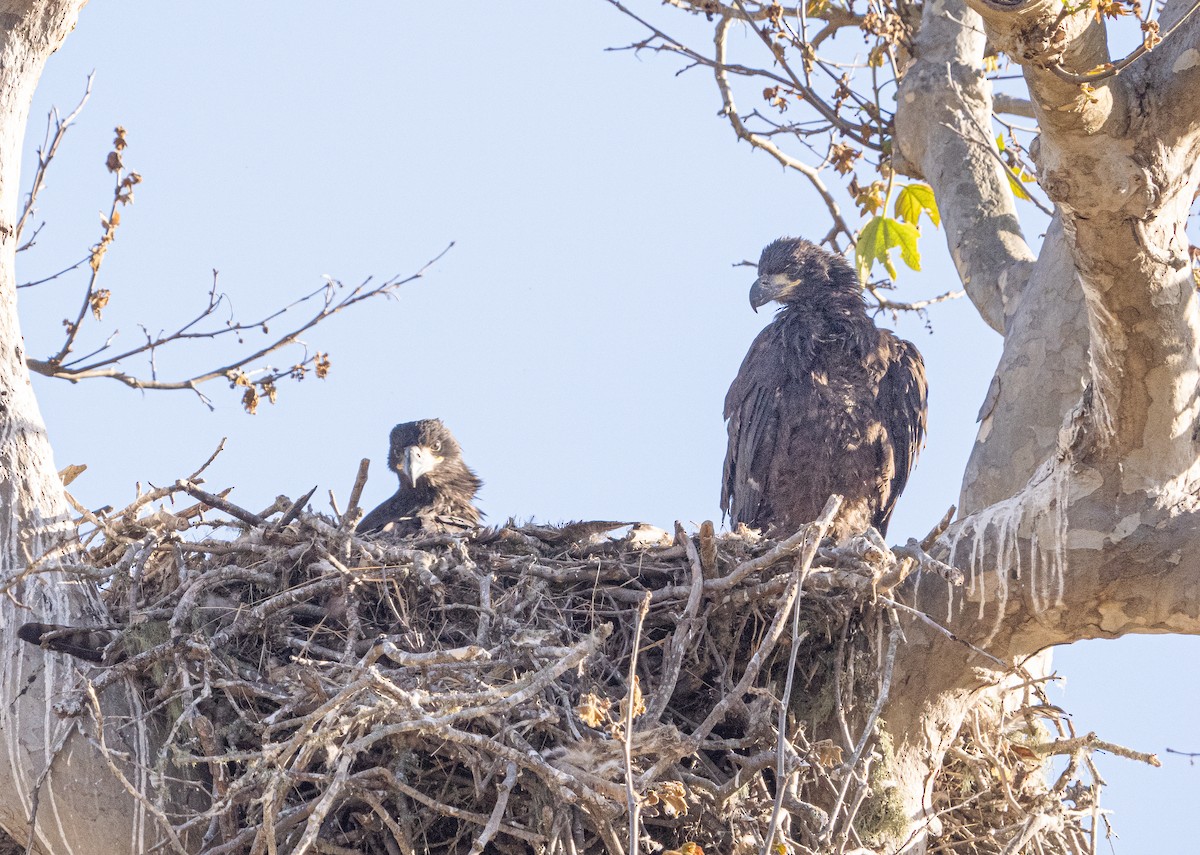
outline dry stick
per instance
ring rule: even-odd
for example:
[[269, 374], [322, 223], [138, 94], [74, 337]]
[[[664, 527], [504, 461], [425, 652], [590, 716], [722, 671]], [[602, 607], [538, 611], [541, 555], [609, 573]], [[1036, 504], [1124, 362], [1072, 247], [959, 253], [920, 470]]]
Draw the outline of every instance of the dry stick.
[[476, 644], [482, 647], [490, 643], [490, 631], [492, 626], [493, 612], [493, 607], [491, 595], [491, 589], [493, 574], [488, 569], [478, 573], [479, 597], [479, 612], [476, 631]]
[[946, 513], [943, 517], [920, 542], [921, 549], [928, 551], [935, 544], [937, 540], [948, 528], [957, 510], [956, 505], [951, 505]]
[[496, 803], [483, 831], [473, 844], [468, 855], [481, 855], [487, 845], [495, 834], [499, 830], [509, 797], [516, 782], [517, 774], [517, 766], [510, 760], [506, 765], [505, 777], [499, 786], [499, 790]]
[[835, 662], [833, 676], [835, 697], [834, 710], [844, 746], [847, 751], [852, 751], [854, 743], [845, 714], [844, 692], [842, 683], [843, 679], [846, 644], [849, 632], [849, 618], [842, 624], [834, 654]]
[[261, 527], [265, 522], [262, 517], [236, 505], [216, 495], [206, 492], [193, 482], [187, 479], [181, 479], [175, 483], [181, 489], [212, 508], [220, 510], [235, 518], [252, 526]]
[[241, 610], [232, 624], [214, 635], [207, 645], [212, 649], [219, 649], [237, 637], [257, 630], [264, 625], [270, 616], [303, 602], [316, 600], [320, 596], [341, 587], [343, 576], [326, 575], [288, 589], [263, 600], [253, 607]]
[[999, 658], [968, 641], [958, 636], [923, 612], [887, 597], [880, 597], [879, 600], [891, 608], [896, 609], [919, 619], [951, 640], [963, 645], [980, 655], [986, 658], [1003, 670], [1007, 671], [1012, 668], [1011, 663], [1007, 663]]
[[415, 851], [412, 846], [407, 833], [392, 816], [372, 790], [366, 787], [359, 786], [354, 788], [356, 796], [368, 804], [381, 822], [386, 826], [391, 833], [395, 843], [405, 851], [406, 855], [415, 855]]
[[346, 511], [339, 524], [339, 528], [344, 529], [358, 507], [361, 496], [367, 482], [370, 462], [369, 458], [362, 458], [360, 463], [356, 477], [349, 497]]
[[186, 850], [176, 834], [169, 818], [158, 809], [127, 777], [117, 765], [106, 743], [105, 732], [105, 720], [97, 692], [93, 684], [89, 682], [86, 687], [86, 692], [91, 705], [94, 720], [96, 724], [96, 736], [95, 743], [110, 770], [135, 801], [139, 803], [158, 819], [173, 848], [181, 855], [188, 855]]
[[[441, 803], [398, 779], [388, 770], [383, 770], [389, 775], [388, 786], [419, 803], [445, 815], [486, 827], [490, 819], [484, 815]], [[519, 827], [508, 825], [500, 825], [499, 830], [510, 836], [537, 845], [545, 842], [544, 836]]]
[[345, 752], [340, 759], [333, 777], [308, 817], [305, 829], [300, 840], [293, 851], [297, 855], [304, 855], [315, 843], [325, 819], [347, 782], [350, 766], [355, 758], [354, 754]]
[[[760, 645], [750, 659], [737, 685], [716, 704], [704, 720], [682, 744], [665, 755], [640, 777], [643, 785], [656, 779], [671, 765], [681, 758], [697, 751], [708, 733], [723, 720], [728, 710], [748, 692], [764, 663], [782, 634], [785, 619], [798, 592], [797, 586], [788, 586], [782, 601]], [[803, 530], [779, 545], [778, 549], [791, 542], [803, 543], [805, 532], [813, 534], [800, 558], [802, 570], [810, 566], [817, 553], [817, 548], [841, 506], [842, 497], [835, 494], [830, 497], [820, 517]]]
[[587, 802], [594, 808], [610, 807], [608, 802], [624, 795], [620, 787], [606, 780], [598, 779], [592, 782], [596, 785], [595, 789], [553, 766], [535, 751], [521, 751], [501, 743], [492, 737], [462, 730], [449, 726], [437, 726], [427, 735], [447, 742], [462, 745], [473, 750], [492, 754], [503, 759], [510, 760], [540, 776], [545, 784], [553, 784], [558, 796], [570, 804], [582, 800]]
[[[606, 624], [568, 650], [568, 655], [500, 690], [486, 692], [437, 694], [431, 698], [450, 710], [439, 715], [431, 713], [384, 725], [378, 725], [349, 745], [347, 749], [360, 752], [382, 739], [414, 731], [422, 732], [446, 727], [461, 720], [493, 715], [516, 707], [539, 693], [565, 672], [577, 666], [593, 652], [611, 631], [611, 625]], [[363, 679], [376, 688], [402, 701], [411, 703], [411, 694], [398, 688], [381, 673], [372, 672]], [[357, 682], [350, 688], [359, 689]]]
[[[822, 836], [826, 843], [832, 840], [833, 831], [838, 824], [838, 816], [856, 769], [873, 732], [875, 724], [889, 695], [895, 660], [896, 650], [901, 633], [897, 624], [889, 634], [889, 644], [884, 663], [880, 689], [873, 708], [864, 725], [859, 741], [849, 762], [846, 766], [846, 774], [834, 805], [830, 812], [830, 824]], [[843, 837], [847, 834], [852, 818], [848, 814], [840, 836]]]
[[1028, 746], [1040, 754], [1065, 754], [1077, 752], [1082, 748], [1101, 750], [1129, 759], [1140, 761], [1154, 767], [1161, 767], [1161, 762], [1154, 753], [1139, 752], [1119, 745], [1101, 740], [1099, 740], [1094, 732], [1081, 737], [1071, 739], [1057, 740], [1050, 743]]
[[977, 709], [971, 712], [970, 725], [977, 749], [991, 766], [994, 776], [1000, 785], [1003, 795], [1014, 815], [1021, 815], [1023, 808], [1012, 791], [1009, 780], [1009, 776], [1004, 773], [1005, 766], [997, 752], [984, 738], [979, 721], [979, 713]]
[[632, 762], [632, 745], [633, 723], [637, 711], [638, 679], [636, 670], [641, 637], [644, 621], [650, 605], [650, 595], [647, 591], [638, 609], [636, 616], [629, 667], [628, 687], [624, 720], [624, 734], [623, 745], [625, 788], [628, 816], [629, 853], [639, 852], [638, 841], [638, 827], [640, 815], [640, 806], [634, 786]]
[[797, 595], [792, 607], [792, 633], [787, 675], [783, 695], [780, 701], [777, 724], [776, 771], [776, 794], [767, 832], [767, 837], [761, 850], [762, 855], [768, 855], [772, 850], [772, 846], [782, 811], [786, 791], [785, 780], [787, 729], [787, 717], [793, 685], [800, 641], [800, 600], [803, 594], [803, 587], [811, 567], [810, 562], [808, 566], [794, 568], [791, 583], [796, 587]]
[[25, 851], [25, 855], [34, 855], [34, 848], [37, 841], [36, 825], [41, 793], [44, 785], [56, 761], [60, 757], [67, 740], [79, 725], [77, 718], [59, 723], [56, 727], [57, 733], [51, 747], [49, 759], [34, 785], [27, 825], [29, 833], [28, 841]]
[[951, 290], [929, 298], [907, 302], [894, 301], [884, 296], [876, 285], [868, 282], [864, 287], [876, 302], [875, 306], [869, 307], [876, 315], [880, 312], [918, 312], [938, 304], [960, 299], [966, 295], [966, 291], [962, 289]]
[[[682, 539], [692, 572], [692, 583], [683, 617], [672, 635], [663, 669], [663, 675], [647, 715], [649, 721], [656, 722], [660, 719], [671, 699], [682, 668], [683, 658], [690, 648], [699, 628], [698, 614], [704, 588], [703, 565], [691, 537], [684, 534]], [[676, 521], [677, 541], [683, 527]]]
[[[233, 839], [213, 848], [204, 850], [205, 855], [230, 855], [243, 852], [247, 843], [256, 838], [262, 828], [261, 826], [250, 826], [242, 831]], [[276, 826], [286, 830], [304, 820], [315, 806], [312, 801], [298, 807], [283, 812]]]
[[[742, 563], [726, 576], [704, 581], [704, 591], [711, 594], [727, 590], [735, 586], [748, 575], [768, 568], [799, 550], [806, 542], [808, 527], [806, 526], [784, 540], [778, 543], [767, 552], [757, 558]], [[691, 596], [691, 585], [683, 586], [676, 585], [658, 589], [652, 592], [652, 603]], [[839, 506], [842, 501], [838, 496]], [[823, 510], [822, 519], [826, 516]]]
[[297, 518], [319, 487], [315, 485], [313, 488], [290, 505], [286, 510], [283, 515], [272, 527], [276, 530], [281, 530]]

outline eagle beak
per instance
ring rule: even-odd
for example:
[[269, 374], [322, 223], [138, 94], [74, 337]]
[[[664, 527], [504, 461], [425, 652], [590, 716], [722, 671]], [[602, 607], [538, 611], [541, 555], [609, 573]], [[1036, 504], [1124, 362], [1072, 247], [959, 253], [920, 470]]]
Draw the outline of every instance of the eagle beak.
[[407, 446], [404, 451], [401, 470], [411, 485], [415, 487], [419, 479], [437, 466], [439, 460], [430, 449], [423, 446]]
[[774, 282], [764, 281], [764, 277], [759, 277], [754, 282], [749, 293], [749, 298], [751, 306], [756, 313], [760, 307], [772, 301], [780, 291]]

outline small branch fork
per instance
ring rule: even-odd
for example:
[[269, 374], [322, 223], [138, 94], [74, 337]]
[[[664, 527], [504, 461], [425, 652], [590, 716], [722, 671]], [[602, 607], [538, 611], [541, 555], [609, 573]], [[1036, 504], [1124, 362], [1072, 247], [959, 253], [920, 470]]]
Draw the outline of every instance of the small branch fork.
[[[28, 359], [30, 370], [43, 375], [75, 382], [102, 377], [112, 379], [137, 389], [194, 391], [211, 409], [211, 400], [199, 389], [203, 383], [220, 378], [251, 390], [256, 386], [273, 398], [275, 382], [286, 378], [301, 379], [312, 366], [319, 378], [328, 371], [327, 356], [320, 352], [305, 354], [296, 364], [284, 369], [275, 369], [269, 366], [251, 367], [266, 357], [290, 345], [301, 344], [300, 337], [306, 332], [336, 314], [365, 301], [382, 296], [394, 296], [399, 289], [420, 279], [454, 246], [452, 242], [416, 272], [377, 283], [369, 279], [341, 294], [344, 287], [340, 281], [329, 279], [324, 285], [289, 304], [252, 323], [237, 322], [231, 318], [219, 326], [199, 327], [203, 322], [214, 318], [227, 297], [216, 292], [216, 277], [206, 305], [197, 315], [174, 331], [146, 336], [143, 344], [112, 355], [106, 355], [111, 349], [111, 339], [97, 350], [73, 361], [57, 362], [54, 357], [47, 361]], [[242, 333], [254, 330], [269, 331], [268, 323], [310, 303], [318, 304], [316, 310], [308, 317], [277, 336], [267, 344], [217, 367], [202, 371], [181, 379], [169, 380], [159, 378], [155, 363], [157, 352], [165, 346], [197, 340], [215, 340], [231, 335], [240, 338]], [[135, 356], [146, 356], [150, 370], [148, 375], [131, 373], [120, 367], [123, 362]]]
[[[200, 387], [213, 380], [224, 379], [235, 389], [241, 389], [244, 409], [253, 414], [263, 397], [274, 403], [281, 380], [301, 380], [311, 371], [323, 379], [332, 365], [327, 352], [310, 352], [301, 337], [311, 329], [346, 309], [381, 296], [394, 297], [401, 288], [421, 278], [453, 247], [451, 243], [414, 273], [394, 276], [380, 283], [369, 277], [354, 288], [328, 277], [323, 285], [256, 320], [246, 323], [235, 318], [226, 295], [218, 291], [216, 270], [203, 308], [175, 329], [152, 332], [141, 324], [143, 342], [121, 350], [116, 347], [119, 329], [87, 353], [76, 354], [89, 315], [100, 323], [113, 292], [99, 286], [100, 271], [121, 223], [121, 209], [133, 203], [134, 188], [143, 180], [138, 173], [127, 170], [124, 161], [127, 142], [125, 129], [117, 127], [113, 148], [105, 163], [116, 179], [109, 211], [101, 219], [103, 233], [86, 257], [55, 273], [17, 286], [25, 289], [48, 283], [87, 265], [91, 272], [78, 308], [63, 324], [66, 333], [56, 351], [45, 359], [26, 358], [29, 370], [43, 376], [75, 382], [105, 377], [139, 390], [189, 390], [211, 409], [214, 404]], [[156, 358], [165, 347], [174, 350], [187, 343], [233, 340], [240, 346], [251, 333], [272, 336], [270, 325], [308, 308], [312, 311], [260, 345], [219, 365], [171, 378], [160, 377]], [[84, 96], [73, 111], [61, 119], [56, 110], [49, 114], [45, 140], [38, 152], [38, 166], [16, 227], [18, 241], [33, 213], [48, 172], [62, 142], [90, 97], [93, 79], [89, 75]], [[302, 349], [296, 362], [278, 369], [265, 362], [268, 356], [294, 346]], [[140, 372], [125, 367], [132, 359], [145, 359], [146, 369]], [[36, 233], [18, 251], [33, 247]]]

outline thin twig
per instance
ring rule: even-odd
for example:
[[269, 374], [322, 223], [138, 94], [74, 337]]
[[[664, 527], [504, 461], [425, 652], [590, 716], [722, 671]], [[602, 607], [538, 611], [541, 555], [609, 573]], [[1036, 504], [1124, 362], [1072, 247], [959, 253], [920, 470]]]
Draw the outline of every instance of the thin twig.
[[636, 614], [628, 675], [628, 687], [625, 705], [623, 743], [626, 808], [628, 812], [628, 827], [629, 853], [640, 852], [638, 832], [641, 806], [635, 789], [632, 756], [633, 725], [634, 719], [640, 712], [641, 701], [637, 671], [637, 663], [643, 625], [650, 606], [650, 596], [647, 592]]
[[498, 786], [497, 800], [485, 827], [472, 845], [468, 855], [480, 855], [500, 828], [510, 795], [515, 785], [517, 777], [517, 768], [515, 763], [510, 761], [505, 764], [505, 777]]
[[45, 178], [49, 165], [57, 153], [58, 148], [69, 129], [80, 114], [90, 97], [95, 74], [94, 71], [87, 76], [84, 94], [74, 110], [61, 120], [57, 120], [57, 111], [52, 109], [47, 121], [47, 133], [49, 137], [49, 124], [53, 123], [56, 129], [47, 146], [45, 142], [38, 153], [38, 166], [28, 195], [20, 217], [14, 228], [14, 241], [19, 242], [23, 230], [34, 208], [37, 197], [45, 185]]
[[783, 808], [787, 776], [786, 771], [788, 716], [800, 643], [802, 639], [800, 628], [801, 620], [800, 599], [803, 594], [804, 584], [811, 567], [810, 562], [806, 565], [801, 564], [794, 569], [792, 584], [796, 587], [797, 595], [792, 605], [792, 634], [784, 692], [779, 704], [777, 719], [776, 774], [776, 794], [765, 840], [761, 849], [761, 855], [768, 855], [773, 851], [772, 846]]

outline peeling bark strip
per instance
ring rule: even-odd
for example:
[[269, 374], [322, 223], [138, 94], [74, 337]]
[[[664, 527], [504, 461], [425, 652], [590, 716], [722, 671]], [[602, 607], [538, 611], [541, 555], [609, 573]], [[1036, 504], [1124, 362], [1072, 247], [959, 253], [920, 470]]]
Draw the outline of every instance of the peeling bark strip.
[[[1041, 183], [1059, 212], [1007, 327], [1005, 352], [963, 488], [968, 515], [943, 536], [939, 556], [965, 569], [972, 583], [957, 597], [940, 580], [918, 580], [909, 592], [913, 605], [945, 620], [950, 631], [1008, 660], [1019, 661], [1052, 644], [1137, 632], [1200, 633], [1200, 559], [1195, 558], [1200, 471], [1195, 438], [1199, 368], [1197, 297], [1186, 263], [1185, 221], [1197, 188], [1198, 103], [1182, 94], [1182, 80], [1197, 84], [1188, 51], [1194, 51], [1200, 25], [1183, 17], [1191, 3], [1169, 3], [1160, 25], [1179, 25], [1169, 40], [1085, 88], [1075, 80], [1109, 61], [1104, 27], [1085, 14], [1064, 15], [1062, 3], [1041, 1], [1010, 4], [973, 0], [970, 5], [983, 16], [988, 38], [1022, 65], [1041, 133], [1035, 153]], [[938, 654], [917, 645], [901, 651], [909, 704], [897, 703], [884, 716], [905, 734], [901, 749], [909, 792], [930, 782], [928, 757], [935, 766], [975, 692], [985, 687], [969, 669], [986, 663], [969, 661], [936, 674], [916, 671]], [[945, 640], [926, 633], [929, 646], [953, 652]], [[926, 699], [919, 714], [910, 707], [915, 695]], [[1088, 386], [1079, 403], [1080, 376]], [[1050, 358], [1051, 346], [1067, 359]]]

